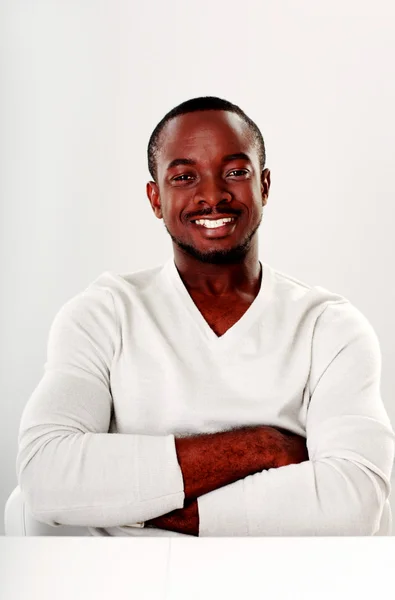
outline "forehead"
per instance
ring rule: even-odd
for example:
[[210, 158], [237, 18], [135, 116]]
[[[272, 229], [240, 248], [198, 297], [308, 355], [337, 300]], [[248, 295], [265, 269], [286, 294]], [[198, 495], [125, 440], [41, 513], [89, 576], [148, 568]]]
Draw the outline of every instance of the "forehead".
[[162, 130], [159, 142], [158, 167], [160, 162], [166, 162], [176, 158], [213, 159], [217, 156], [241, 152], [251, 152], [251, 147], [254, 143], [254, 138], [250, 129], [243, 119], [237, 114], [226, 111], [209, 110], [211, 111], [199, 111], [178, 116], [169, 121]]

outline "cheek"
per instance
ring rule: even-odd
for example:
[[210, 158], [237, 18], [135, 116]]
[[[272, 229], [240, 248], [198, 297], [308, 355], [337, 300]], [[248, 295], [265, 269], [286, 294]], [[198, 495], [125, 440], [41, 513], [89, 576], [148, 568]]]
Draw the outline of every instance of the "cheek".
[[257, 222], [261, 220], [263, 208], [262, 205], [260, 198], [254, 198], [254, 199], [250, 205], [249, 211], [250, 213], [250, 217], [251, 221], [255, 224]]
[[176, 194], [168, 194], [166, 197], [164, 203], [162, 200], [162, 213], [163, 217], [166, 222], [172, 222], [176, 223], [179, 222], [182, 215], [182, 211], [186, 205], [184, 201]]
[[172, 193], [167, 195], [165, 205], [166, 213], [173, 219], [179, 219], [181, 214], [192, 207], [192, 200], [191, 195], [184, 191], [173, 191]]
[[245, 182], [244, 181], [244, 185], [240, 187], [236, 196], [243, 202], [247, 204], [251, 207], [252, 204], [259, 204], [262, 196], [259, 182], [254, 180], [250, 180]]

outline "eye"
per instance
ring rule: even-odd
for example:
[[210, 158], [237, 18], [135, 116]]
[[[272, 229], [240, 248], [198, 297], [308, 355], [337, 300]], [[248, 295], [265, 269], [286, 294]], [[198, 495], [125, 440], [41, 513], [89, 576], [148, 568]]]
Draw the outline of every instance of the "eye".
[[237, 177], [241, 177], [245, 176], [249, 174], [248, 170], [244, 169], [234, 169], [228, 173], [228, 175]]
[[188, 181], [193, 178], [193, 176], [189, 174], [182, 174], [178, 176], [172, 178], [173, 181]]

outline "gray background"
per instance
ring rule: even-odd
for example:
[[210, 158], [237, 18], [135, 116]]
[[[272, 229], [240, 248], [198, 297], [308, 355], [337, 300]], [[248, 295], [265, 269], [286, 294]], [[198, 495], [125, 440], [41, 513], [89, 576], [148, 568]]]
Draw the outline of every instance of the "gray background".
[[267, 164], [272, 174], [272, 188], [260, 234], [260, 258], [277, 269], [306, 282], [343, 294], [367, 316], [379, 336], [383, 358], [382, 395], [391, 419], [395, 423], [394, 317], [395, 289], [393, 278], [395, 179], [394, 175], [395, 91], [395, 17], [391, 2], [323, 1], [202, 1], [190, 4], [183, 1], [137, 3], [125, 0], [43, 1], [4, 0], [0, 5], [1, 81], [0, 132], [1, 355], [0, 366], [2, 414], [0, 422], [0, 513], [16, 482], [15, 465], [18, 425], [23, 408], [42, 375], [49, 327], [60, 306], [105, 270], [128, 272], [162, 263], [172, 252], [164, 226], [153, 216], [144, 192], [147, 179], [146, 147], [150, 133], [164, 113], [180, 102], [198, 95], [218, 95], [240, 105], [260, 126], [267, 145]]

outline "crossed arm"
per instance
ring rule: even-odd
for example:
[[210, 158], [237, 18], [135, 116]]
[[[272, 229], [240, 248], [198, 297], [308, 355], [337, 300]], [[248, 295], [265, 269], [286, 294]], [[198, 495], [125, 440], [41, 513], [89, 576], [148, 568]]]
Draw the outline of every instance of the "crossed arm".
[[176, 438], [176, 451], [183, 477], [185, 497], [184, 507], [145, 522], [145, 527], [155, 527], [186, 534], [199, 536], [199, 515], [197, 498], [207, 493], [258, 472], [291, 464], [296, 464], [309, 459], [304, 437], [269, 426], [260, 426], [185, 438]]
[[108, 434], [114, 405], [109, 389], [109, 365], [114, 352], [113, 342], [119, 334], [114, 321], [112, 303], [91, 293], [70, 302], [55, 321], [50, 334], [46, 372], [25, 408], [20, 429], [18, 462], [18, 479], [33, 515], [44, 523], [100, 527], [113, 527], [143, 521], [155, 527], [202, 535], [373, 535], [378, 531], [390, 488], [389, 481], [394, 459], [394, 435], [380, 396], [380, 353], [376, 337], [364, 319], [347, 304], [327, 307], [316, 323], [306, 401], [305, 439], [265, 426], [179, 439], [166, 435]]

